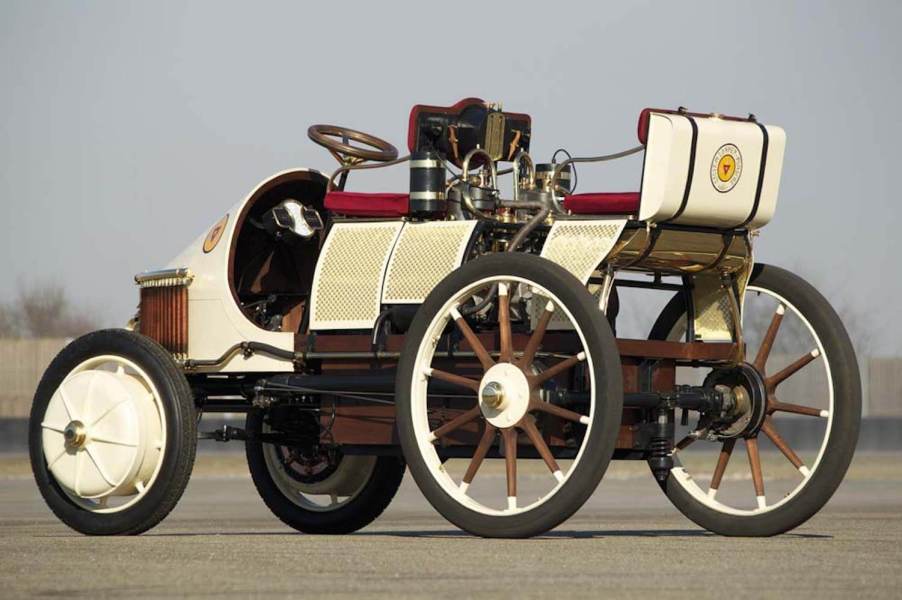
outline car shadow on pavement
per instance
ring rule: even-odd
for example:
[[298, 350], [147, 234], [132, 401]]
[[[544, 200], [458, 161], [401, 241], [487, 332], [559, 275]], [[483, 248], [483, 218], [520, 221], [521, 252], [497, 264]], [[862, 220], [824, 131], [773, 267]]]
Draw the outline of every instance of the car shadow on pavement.
[[[703, 530], [565, 530], [561, 531], [551, 531], [530, 539], [573, 539], [647, 537], [656, 538], [663, 537], [708, 538], [718, 538], [722, 536]], [[436, 530], [430, 531], [402, 530], [400, 531], [362, 531], [351, 535], [358, 536], [382, 536], [428, 538], [446, 538], [465, 537], [478, 538], [464, 531], [452, 530]], [[833, 539], [831, 535], [788, 533], [777, 537], [795, 539]]]
[[[552, 531], [530, 539], [582, 539], [605, 538], [627, 538], [631, 537], [644, 538], [678, 537], [693, 538], [717, 538], [722, 536], [706, 531], [694, 530], [574, 530]], [[333, 536], [343, 538], [366, 537], [429, 538], [465, 538], [480, 539], [463, 530], [405, 530], [359, 531], [352, 534]], [[285, 536], [306, 535], [299, 532], [289, 531], [254, 531], [250, 532], [225, 531], [221, 532], [171, 532], [145, 533], [140, 537], [207, 537], [230, 536], [246, 537], [255, 536]], [[833, 539], [832, 535], [797, 533], [786, 533], [771, 539]], [[46, 536], [50, 537], [65, 537], [63, 536]]]

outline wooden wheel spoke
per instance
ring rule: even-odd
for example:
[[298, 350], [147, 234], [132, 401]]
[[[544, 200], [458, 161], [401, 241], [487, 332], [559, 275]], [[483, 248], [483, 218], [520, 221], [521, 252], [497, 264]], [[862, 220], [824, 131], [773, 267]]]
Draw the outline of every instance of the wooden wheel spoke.
[[525, 369], [531, 365], [544, 337], [548, 325], [553, 315], [554, 309], [554, 304], [549, 300], [545, 309], [539, 318], [535, 329], [529, 339], [519, 362], [520, 368]]
[[563, 474], [550, 449], [535, 424], [528, 415], [522, 421], [519, 426], [524, 431], [531, 442], [556, 479], [560, 482], [564, 479]]
[[746, 443], [747, 451], [753, 483], [759, 508], [765, 508], [766, 504], [764, 484], [763, 476], [758, 445], [756, 438], [747, 438]]
[[674, 447], [674, 452], [680, 451], [686, 448], [690, 445], [695, 442], [697, 438], [692, 436], [686, 436], [680, 440]]
[[766, 363], [771, 351], [785, 312], [785, 306], [781, 303], [777, 308], [762, 341], [761, 345], [755, 358], [753, 364], [760, 372], [764, 372]]
[[796, 373], [819, 356], [821, 351], [814, 349], [775, 374], [767, 378], [766, 382], [768, 386], [772, 388], [778, 385]]
[[513, 358], [512, 336], [511, 327], [509, 286], [504, 283], [499, 283], [498, 290], [499, 298], [498, 311], [500, 346], [500, 351], [499, 362], [512, 362]]
[[774, 401], [770, 404], [769, 411], [770, 413], [777, 412], [785, 412], [809, 416], [820, 417], [825, 417], [829, 416], [829, 411], [790, 403], [786, 403], [778, 401]]
[[710, 484], [708, 495], [713, 498], [719, 488], [728, 463], [736, 442], [735, 437], [724, 441]]
[[517, 505], [517, 432], [513, 427], [506, 429], [502, 429], [502, 437], [504, 444], [505, 463], [506, 469], [507, 493], [508, 509], [515, 509]]
[[530, 410], [536, 410], [550, 414], [569, 421], [576, 422], [586, 425], [589, 425], [589, 417], [551, 403], [540, 401], [535, 401], [530, 405]]
[[808, 475], [808, 471], [803, 462], [788, 444], [784, 438], [778, 433], [774, 426], [769, 416], [762, 425], [761, 430], [792, 464], [797, 469], [804, 475]]
[[426, 375], [432, 378], [438, 379], [446, 382], [468, 388], [476, 392], [479, 391], [480, 382], [479, 381], [444, 371], [435, 369], [429, 369]]
[[456, 325], [472, 349], [484, 369], [487, 370], [492, 367], [495, 363], [481, 342], [456, 307], [451, 309], [451, 315]]
[[543, 371], [535, 375], [528, 376], [532, 388], [537, 387], [546, 381], [572, 368], [581, 362], [585, 360], [586, 356], [584, 352], [581, 352], [575, 356], [572, 356], [562, 360]]
[[430, 441], [435, 441], [441, 438], [467, 424], [477, 418], [481, 413], [481, 409], [477, 406], [459, 415], [431, 432], [431, 437]]
[[462, 480], [461, 491], [465, 492], [474, 478], [495, 438], [496, 428], [491, 424], [486, 421], [482, 436], [465, 474]]

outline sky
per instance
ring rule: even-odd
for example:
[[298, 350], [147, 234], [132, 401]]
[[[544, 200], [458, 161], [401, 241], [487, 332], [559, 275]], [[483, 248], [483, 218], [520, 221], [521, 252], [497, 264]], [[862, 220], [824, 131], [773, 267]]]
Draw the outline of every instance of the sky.
[[[132, 275], [164, 265], [268, 175], [301, 165], [331, 171], [332, 157], [305, 137], [311, 123], [334, 123], [373, 133], [404, 148], [409, 109], [415, 103], [450, 104], [465, 96], [479, 96], [533, 116], [532, 155], [545, 161], [561, 145], [578, 155], [606, 154], [636, 145], [636, 119], [642, 107], [677, 107], [739, 115], [754, 112], [762, 122], [783, 126], [789, 136], [776, 217], [756, 241], [756, 260], [788, 267], [809, 279], [850, 318], [874, 355], [902, 354], [902, 277], [896, 233], [902, 220], [902, 199], [899, 195], [902, 83], [900, 76], [902, 3], [896, 2], [498, 2], [48, 2], [5, 0], [0, 4], [0, 216], [1, 302], [12, 298], [20, 286], [49, 281], [62, 283], [77, 302], [98, 311], [110, 324], [123, 324], [132, 314], [138, 298]], [[641, 155], [580, 170], [580, 191], [626, 191], [639, 189]], [[348, 188], [375, 191], [405, 191], [408, 171], [401, 167], [357, 176]]]

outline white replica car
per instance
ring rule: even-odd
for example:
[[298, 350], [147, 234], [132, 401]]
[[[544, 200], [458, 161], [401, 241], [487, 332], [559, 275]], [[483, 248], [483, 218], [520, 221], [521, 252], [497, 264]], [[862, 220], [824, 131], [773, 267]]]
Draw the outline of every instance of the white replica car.
[[[308, 134], [342, 163], [331, 176], [309, 169], [290, 169], [265, 180], [163, 269], [139, 274], [140, 310], [130, 328], [91, 333], [69, 344], [50, 365], [36, 392], [30, 426], [30, 451], [36, 481], [48, 505], [64, 523], [85, 534], [136, 534], [159, 523], [179, 500], [192, 470], [198, 437], [244, 441], [252, 479], [266, 504], [288, 525], [307, 533], [347, 533], [371, 523], [392, 500], [407, 465], [426, 498], [448, 520], [476, 536], [525, 537], [548, 531], [572, 515], [596, 489], [611, 459], [644, 460], [673, 505], [702, 527], [724, 535], [767, 536], [793, 529], [817, 512], [836, 490], [853, 456], [860, 414], [859, 374], [851, 343], [837, 315], [815, 289], [786, 270], [753, 262], [753, 234], [771, 220], [777, 201], [785, 141], [784, 130], [747, 118], [652, 109], [641, 112], [638, 147], [612, 155], [537, 163], [530, 157], [531, 118], [470, 97], [450, 107], [416, 105], [411, 113], [407, 157], [379, 138], [344, 128], [315, 124]], [[576, 165], [644, 152], [640, 193], [575, 193]], [[617, 339], [614, 332], [626, 287], [672, 294], [646, 339]], [[409, 165], [410, 189], [396, 194], [347, 191], [349, 173], [403, 163]], [[247, 413], [245, 427], [197, 433], [202, 412]], [[821, 442], [804, 453], [787, 434], [802, 428]], [[760, 441], [784, 454], [786, 464], [761, 462]], [[511, 197], [503, 197], [499, 180], [510, 173]], [[779, 470], [766, 489], [763, 470]], [[737, 445], [745, 457], [730, 460]]]

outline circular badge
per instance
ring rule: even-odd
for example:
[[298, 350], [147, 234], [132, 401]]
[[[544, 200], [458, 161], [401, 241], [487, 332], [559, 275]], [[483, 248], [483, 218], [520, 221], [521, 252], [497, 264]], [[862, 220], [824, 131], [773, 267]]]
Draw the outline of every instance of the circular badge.
[[711, 177], [712, 183], [716, 190], [723, 193], [731, 190], [738, 182], [740, 178], [742, 170], [742, 158], [738, 148], [732, 144], [725, 144], [718, 149], [713, 158], [711, 166]]
[[204, 253], [208, 253], [215, 249], [223, 234], [228, 220], [228, 213], [211, 228], [204, 241], [203, 248]]

